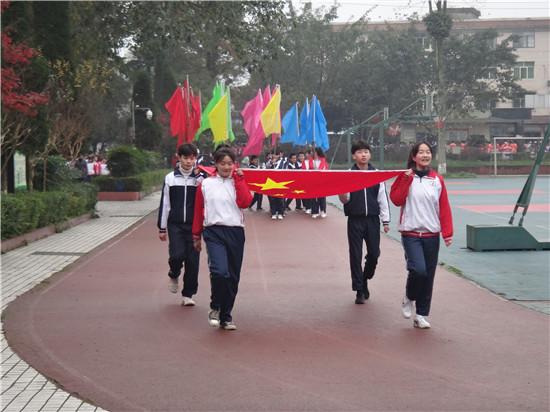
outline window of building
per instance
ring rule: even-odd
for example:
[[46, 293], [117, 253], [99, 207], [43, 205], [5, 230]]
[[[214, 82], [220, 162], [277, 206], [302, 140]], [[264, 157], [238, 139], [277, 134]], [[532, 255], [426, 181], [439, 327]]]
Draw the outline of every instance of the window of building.
[[421, 45], [424, 50], [431, 50], [432, 48], [432, 41], [431, 37], [427, 36], [417, 36], [416, 39], [417, 42]]
[[512, 100], [512, 107], [515, 108], [525, 108], [525, 96], [520, 96], [522, 97], [517, 97]]
[[536, 94], [526, 94], [525, 97], [525, 107], [528, 108], [532, 108], [539, 109], [546, 108], [550, 107], [550, 95]]
[[518, 62], [514, 67], [514, 77], [516, 80], [529, 79], [534, 79], [534, 62]]
[[535, 35], [532, 31], [531, 33], [523, 33], [516, 35], [514, 40], [513, 43], [513, 47], [516, 48], [531, 48], [535, 47]]

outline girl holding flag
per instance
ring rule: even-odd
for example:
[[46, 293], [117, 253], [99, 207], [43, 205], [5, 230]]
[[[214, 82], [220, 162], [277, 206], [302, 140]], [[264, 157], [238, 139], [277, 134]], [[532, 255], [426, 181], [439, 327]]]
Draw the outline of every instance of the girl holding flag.
[[236, 155], [231, 149], [223, 147], [214, 153], [214, 158], [216, 174], [204, 180], [199, 186], [196, 193], [193, 226], [192, 230], [194, 246], [197, 251], [201, 251], [201, 234], [204, 239], [206, 246], [210, 271], [212, 295], [208, 319], [210, 326], [219, 327], [225, 330], [235, 330], [236, 326], [232, 319], [232, 311], [237, 294], [244, 251], [245, 236], [244, 229], [244, 217], [241, 209], [245, 209], [251, 204], [252, 198], [241, 169], [235, 169]]
[[435, 271], [437, 266], [440, 241], [440, 236], [443, 237], [446, 247], [452, 244], [453, 228], [451, 210], [445, 185], [442, 177], [430, 168], [432, 157], [432, 150], [429, 144], [425, 142], [419, 142], [412, 147], [407, 164], [408, 170], [397, 177], [391, 188], [390, 197], [395, 206], [401, 206], [399, 229], [401, 233], [408, 273], [405, 295], [402, 304], [402, 315], [407, 319], [411, 317], [415, 304], [417, 309], [412, 326], [423, 329], [432, 327], [426, 318], [430, 311]]

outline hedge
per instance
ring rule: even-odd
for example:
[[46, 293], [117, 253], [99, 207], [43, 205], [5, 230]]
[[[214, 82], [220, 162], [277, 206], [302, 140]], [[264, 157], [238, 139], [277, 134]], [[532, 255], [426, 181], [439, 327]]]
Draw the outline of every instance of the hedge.
[[134, 176], [142, 172], [155, 170], [162, 166], [162, 161], [159, 154], [154, 152], [146, 151], [138, 149], [132, 146], [118, 146], [109, 150], [107, 163], [111, 176], [116, 177], [129, 177]]
[[97, 186], [99, 191], [110, 192], [144, 192], [152, 190], [155, 187], [162, 185], [166, 174], [169, 173], [169, 169], [164, 169], [142, 173], [134, 176], [124, 177], [100, 176], [93, 179], [93, 183]]
[[62, 191], [40, 192], [21, 192], [14, 194], [3, 194], [1, 198], [1, 239], [8, 239], [48, 225], [61, 223], [73, 217], [80, 216], [95, 209], [97, 193], [96, 189], [93, 185], [82, 183], [64, 187]]

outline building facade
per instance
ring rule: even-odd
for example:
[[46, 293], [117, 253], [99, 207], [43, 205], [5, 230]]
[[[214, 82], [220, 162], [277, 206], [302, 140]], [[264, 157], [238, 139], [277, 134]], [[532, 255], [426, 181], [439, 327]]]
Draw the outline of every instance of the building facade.
[[[488, 142], [494, 137], [518, 136], [539, 137], [544, 135], [544, 131], [550, 122], [550, 18], [494, 19], [480, 19], [480, 12], [473, 8], [449, 8], [447, 12], [453, 16], [453, 34], [472, 34], [481, 30], [493, 29], [498, 32], [497, 43], [513, 35], [517, 38], [513, 43], [517, 56], [517, 63], [513, 70], [518, 83], [526, 90], [525, 94], [511, 101], [497, 102], [488, 111], [474, 113], [473, 118], [448, 122], [447, 126], [449, 141], [465, 141], [474, 134]], [[369, 31], [386, 30], [389, 26], [396, 30], [407, 30], [412, 23], [408, 21], [390, 21], [388, 22], [368, 22], [365, 27], [367, 39]], [[413, 122], [403, 122], [401, 126], [401, 140], [410, 141], [424, 138], [425, 134]], [[413, 23], [419, 34], [418, 40], [426, 51], [431, 51], [432, 43], [423, 22]]]

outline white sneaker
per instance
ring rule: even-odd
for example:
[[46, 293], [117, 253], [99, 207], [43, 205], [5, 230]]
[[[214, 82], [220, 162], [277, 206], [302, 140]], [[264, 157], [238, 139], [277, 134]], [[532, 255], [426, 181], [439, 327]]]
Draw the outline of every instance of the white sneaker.
[[427, 329], [431, 327], [430, 323], [426, 320], [424, 316], [420, 315], [416, 315], [413, 322], [413, 326], [416, 328], [425, 329]]
[[219, 327], [220, 325], [220, 314], [218, 310], [210, 310], [208, 316], [208, 322], [211, 327]]
[[322, 217], [320, 218], [326, 218], [327, 217], [327, 213], [325, 212], [321, 212], [320, 216]]
[[273, 220], [277, 220], [277, 215], [272, 215], [271, 218]]
[[229, 322], [223, 322], [220, 327], [225, 330], [236, 330], [237, 328], [236, 324], [231, 321], [227, 321]]
[[284, 216], [282, 215], [277, 215], [277, 219], [282, 220], [283, 220]]
[[310, 209], [305, 209], [305, 213], [308, 214], [312, 214], [312, 210]]
[[316, 219], [321, 215], [317, 214], [312, 214], [311, 217], [314, 219]]
[[406, 295], [403, 299], [401, 307], [402, 316], [407, 319], [410, 319], [412, 315], [413, 307], [413, 303]]
[[170, 292], [173, 293], [177, 293], [179, 288], [179, 285], [178, 278], [170, 278], [169, 276], [169, 283], [168, 287]]
[[182, 306], [195, 306], [196, 304], [196, 303], [193, 299], [189, 297], [183, 296], [182, 301]]

